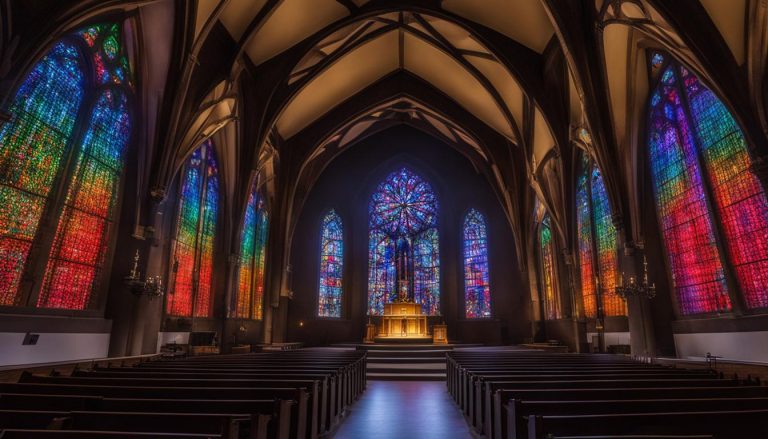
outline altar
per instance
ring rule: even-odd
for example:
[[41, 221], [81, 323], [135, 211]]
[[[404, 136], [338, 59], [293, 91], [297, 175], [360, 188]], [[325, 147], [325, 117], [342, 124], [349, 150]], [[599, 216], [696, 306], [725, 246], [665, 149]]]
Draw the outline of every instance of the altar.
[[401, 303], [388, 303], [384, 304], [384, 310], [378, 334], [379, 337], [403, 338], [410, 337], [417, 337], [422, 338], [428, 336], [427, 316], [422, 313], [421, 305], [413, 302], [403, 302]]

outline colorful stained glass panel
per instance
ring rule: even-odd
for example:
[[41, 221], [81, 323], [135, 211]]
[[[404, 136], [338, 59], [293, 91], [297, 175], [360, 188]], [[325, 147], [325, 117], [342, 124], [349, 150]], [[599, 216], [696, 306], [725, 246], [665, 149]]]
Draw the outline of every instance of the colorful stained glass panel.
[[660, 224], [678, 307], [681, 314], [686, 315], [730, 310], [730, 305], [723, 266], [715, 238], [715, 233], [698, 162], [695, 143], [676, 84], [677, 76], [673, 67], [669, 67], [664, 72], [655, 93], [660, 98], [652, 100], [650, 108], [649, 152], [654, 192]]
[[427, 182], [406, 168], [392, 173], [379, 185], [372, 196], [369, 206], [369, 266], [368, 289], [368, 309], [370, 315], [381, 315], [384, 304], [394, 297], [396, 284], [397, 272], [395, 265], [396, 252], [395, 242], [407, 243], [411, 251], [411, 260], [406, 264], [413, 267], [412, 277], [404, 280], [413, 284], [413, 297], [416, 302], [421, 304], [424, 312], [429, 315], [438, 315], [440, 310], [439, 273], [439, 247], [436, 227], [437, 223], [438, 202], [436, 196]]
[[71, 135], [80, 110], [85, 86], [84, 64], [79, 51], [74, 45], [62, 42], [57, 44], [34, 66], [17, 92], [9, 109], [12, 119], [0, 128], [0, 305], [20, 305], [19, 288], [22, 274], [55, 178], [60, 172], [60, 165], [65, 156]]
[[342, 314], [343, 281], [343, 228], [341, 219], [332, 209], [323, 219], [321, 233], [320, 270], [318, 300], [318, 317], [340, 318]]
[[491, 318], [490, 287], [488, 261], [488, 247], [486, 222], [484, 216], [475, 209], [470, 209], [465, 218], [463, 228], [463, 242], [464, 272], [465, 276], [464, 283], [465, 314], [466, 318]]
[[542, 284], [541, 289], [545, 307], [545, 315], [546, 319], [558, 319], [562, 318], [561, 307], [561, 303], [557, 287], [555, 267], [555, 255], [549, 216], [547, 214], [542, 220], [540, 228], [540, 234], [541, 280]]
[[597, 252], [597, 263], [600, 282], [599, 286], [602, 297], [603, 312], [605, 316], [617, 316], [626, 315], [626, 302], [614, 292], [617, 285], [618, 265], [618, 248], [616, 228], [613, 226], [608, 196], [602, 177], [598, 168], [594, 167], [592, 173], [591, 190], [592, 196], [593, 221], [595, 233]]
[[748, 308], [768, 308], [768, 238], [768, 200], [758, 177], [751, 172], [752, 164], [744, 136], [733, 117], [722, 102], [709, 90], [701, 84], [697, 77], [684, 70], [681, 75], [689, 104], [698, 143], [704, 158], [704, 162], [714, 198], [713, 203], [719, 213], [728, 252]]

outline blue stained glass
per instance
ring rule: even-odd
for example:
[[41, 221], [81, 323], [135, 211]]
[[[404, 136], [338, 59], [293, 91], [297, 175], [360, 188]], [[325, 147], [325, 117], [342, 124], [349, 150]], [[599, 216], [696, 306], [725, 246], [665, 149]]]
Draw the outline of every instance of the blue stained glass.
[[420, 235], [414, 242], [414, 297], [416, 302], [422, 304], [422, 307], [426, 314], [433, 315], [439, 314], [439, 296], [435, 293], [439, 291], [439, 273], [440, 265], [438, 244], [438, 234], [436, 228], [430, 228]]
[[382, 315], [384, 304], [391, 301], [401, 293], [395, 290], [408, 290], [409, 298], [422, 305], [423, 312], [428, 315], [438, 315], [440, 311], [439, 243], [437, 229], [438, 201], [430, 185], [423, 179], [406, 168], [402, 168], [388, 176], [377, 188], [372, 196], [369, 208], [369, 266], [368, 289], [368, 314], [373, 315]]
[[321, 234], [320, 270], [318, 306], [318, 317], [341, 318], [343, 266], [343, 228], [341, 219], [332, 209], [323, 219]]
[[488, 249], [486, 223], [484, 216], [475, 209], [471, 209], [465, 217], [463, 229], [465, 283], [464, 287], [465, 297], [465, 314], [467, 318], [491, 318], [491, 311], [489, 278], [488, 257]]

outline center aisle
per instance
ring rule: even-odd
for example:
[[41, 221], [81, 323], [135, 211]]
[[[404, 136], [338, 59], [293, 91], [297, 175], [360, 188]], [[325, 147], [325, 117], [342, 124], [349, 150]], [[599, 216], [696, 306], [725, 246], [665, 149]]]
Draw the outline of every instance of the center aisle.
[[366, 389], [361, 398], [350, 407], [347, 415], [335, 433], [330, 436], [334, 439], [397, 439], [416, 438], [465, 439], [473, 437], [460, 411], [448, 394], [445, 382], [425, 381], [369, 381]]

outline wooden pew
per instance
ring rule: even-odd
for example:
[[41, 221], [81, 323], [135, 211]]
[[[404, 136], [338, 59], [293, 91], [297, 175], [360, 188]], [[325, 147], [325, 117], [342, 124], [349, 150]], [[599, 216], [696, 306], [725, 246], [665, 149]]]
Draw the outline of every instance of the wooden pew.
[[269, 379], [274, 380], [318, 380], [319, 398], [327, 398], [327, 404], [321, 404], [320, 425], [321, 431], [324, 431], [325, 427], [335, 425], [345, 405], [352, 403], [338, 396], [344, 394], [345, 390], [335, 385], [338, 382], [332, 374], [325, 374], [317, 372], [304, 372], [292, 369], [262, 369], [246, 372], [230, 372], [226, 371], [218, 372], [193, 370], [181, 372], [169, 371], [154, 372], [141, 369], [128, 369], [124, 371], [106, 370], [99, 369], [91, 371], [80, 370], [73, 372], [72, 376], [82, 378], [122, 378], [167, 380], [172, 379], [203, 380], [218, 380], [222, 379], [235, 380]]
[[492, 432], [489, 436], [495, 438], [504, 438], [509, 437], [508, 432], [515, 428], [509, 424], [516, 422], [520, 425], [509, 405], [510, 401], [515, 399], [525, 401], [559, 401], [563, 402], [574, 401], [641, 400], [682, 399], [747, 398], [763, 399], [768, 397], [768, 387], [760, 386], [740, 386], [736, 387], [660, 388], [614, 389], [528, 389], [524, 390], [514, 389], [500, 389], [495, 392], [493, 407], [494, 411]]
[[[311, 437], [315, 437], [318, 432], [322, 413], [328, 413], [328, 407], [334, 407], [334, 401], [331, 396], [325, 398], [319, 393], [319, 380], [270, 380], [266, 379], [256, 380], [238, 380], [218, 379], [206, 380], [184, 379], [153, 379], [73, 377], [52, 377], [29, 374], [22, 374], [19, 384], [42, 384], [67, 385], [72, 387], [54, 393], [68, 392], [79, 386], [79, 392], [89, 392], [86, 386], [100, 387], [99, 392], [108, 392], [114, 396], [114, 391], [104, 388], [117, 388], [122, 387], [135, 392], [138, 388], [145, 392], [144, 388], [151, 387], [176, 388], [173, 392], [177, 396], [165, 396], [166, 398], [183, 399], [265, 399], [269, 397], [256, 398], [247, 397], [247, 391], [253, 388], [267, 389], [271, 388], [294, 389], [307, 389], [309, 396], [309, 421]], [[9, 388], [9, 384], [0, 384], [0, 394]], [[212, 396], [211, 388], [218, 389], [222, 396]], [[202, 394], [201, 388], [206, 388], [206, 396], [194, 396]], [[135, 393], [125, 392], [120, 396], [127, 397]], [[148, 398], [164, 398], [163, 393]], [[232, 395], [240, 393], [241, 397], [229, 397], [223, 395]], [[95, 389], [91, 388], [90, 393], [84, 394], [94, 394]], [[102, 393], [96, 396], [107, 396]], [[330, 412], [336, 417], [336, 412]], [[224, 391], [220, 389], [233, 389]]]
[[713, 435], [626, 435], [594, 436], [561, 436], [553, 436], [549, 439], [714, 439]]
[[714, 387], [737, 386], [742, 383], [737, 380], [715, 379], [649, 379], [644, 377], [635, 379], [630, 376], [623, 378], [613, 378], [602, 379], [598, 376], [588, 376], [581, 379], [562, 379], [558, 376], [552, 377], [543, 376], [531, 377], [517, 376], [519, 377], [505, 377], [504, 381], [485, 381], [482, 390], [476, 392], [476, 399], [470, 400], [467, 413], [473, 426], [479, 429], [484, 429], [491, 425], [491, 422], [484, 422], [484, 418], [488, 413], [492, 417], [493, 409], [492, 394], [499, 388], [535, 389], [554, 388], [632, 388], [655, 387]]
[[768, 410], [768, 398], [707, 398], [705, 399], [656, 399], [638, 400], [634, 399], [612, 400], [552, 401], [531, 401], [511, 400], [507, 406], [507, 431], [493, 437], [513, 439], [524, 439], [528, 437], [526, 421], [529, 416], [551, 416], [646, 413], [701, 412], [716, 411], [725, 407], [732, 411], [755, 410]]
[[202, 434], [185, 434], [148, 432], [125, 432], [103, 431], [65, 430], [42, 430], [20, 429], [8, 429], [0, 431], [0, 439], [219, 439], [222, 435]]
[[528, 420], [528, 439], [546, 439], [553, 436], [568, 436], [576, 432], [587, 435], [656, 434], [709, 434], [719, 439], [755, 439], [768, 437], [768, 410], [746, 410], [744, 411], [719, 411], [672, 413], [648, 413], [558, 416], [530, 416]]
[[145, 432], [160, 433], [187, 433], [219, 435], [223, 438], [232, 439], [238, 439], [244, 423], [250, 421], [250, 439], [268, 439], [268, 425], [270, 416], [261, 414], [250, 417], [239, 414], [220, 414], [198, 413], [190, 414], [168, 413], [116, 412], [71, 411], [68, 416], [68, 420], [65, 424], [65, 429], [78, 430], [105, 431]]
[[13, 428], [22, 429], [45, 429], [50, 427], [56, 419], [61, 419], [65, 418], [69, 415], [69, 411], [33, 410], [14, 410], [2, 409], [0, 412], [0, 430]]
[[[72, 372], [72, 376], [61, 376], [55, 371], [49, 376], [22, 374], [19, 383], [0, 384], [0, 407], [17, 412], [24, 408], [37, 408], [26, 417], [48, 429], [50, 418], [38, 419], [45, 406], [57, 425], [76, 431], [102, 429], [105, 435], [140, 433], [146, 428], [154, 429], [150, 433], [190, 433], [186, 430], [174, 431], [154, 427], [155, 423], [195, 419], [191, 424], [210, 422], [201, 430], [211, 436], [234, 437], [253, 426], [251, 437], [314, 438], [332, 428], [348, 405], [364, 391], [366, 384], [366, 353], [362, 351], [294, 351], [288, 352], [202, 357], [147, 362], [129, 367], [96, 367]], [[218, 435], [215, 423], [228, 420]], [[24, 426], [24, 430], [32, 432], [42, 427], [35, 425]]]
[[556, 380], [561, 381], [610, 380], [717, 380], [717, 375], [688, 374], [683, 371], [664, 373], [627, 372], [619, 373], [596, 373], [540, 374], [527, 371], [521, 374], [499, 373], [471, 375], [468, 383], [467, 396], [468, 406], [466, 410], [473, 421], [480, 422], [482, 421], [484, 407], [488, 406], [493, 395], [492, 383], [504, 382]]
[[310, 396], [305, 389], [289, 388], [249, 388], [245, 389], [217, 388], [142, 387], [108, 386], [90, 386], [26, 383], [5, 383], [0, 385], [0, 402], [8, 392], [25, 395], [17, 398], [24, 400], [26, 404], [31, 404], [35, 396], [44, 397], [37, 404], [45, 404], [49, 401], [59, 402], [55, 399], [48, 399], [50, 395], [84, 396], [96, 396], [100, 399], [145, 399], [158, 400], [167, 399], [179, 402], [179, 411], [184, 401], [199, 399], [248, 401], [263, 399], [289, 401], [294, 401], [291, 418], [297, 424], [291, 428], [297, 432], [297, 437], [318, 437], [317, 427], [311, 414]]

